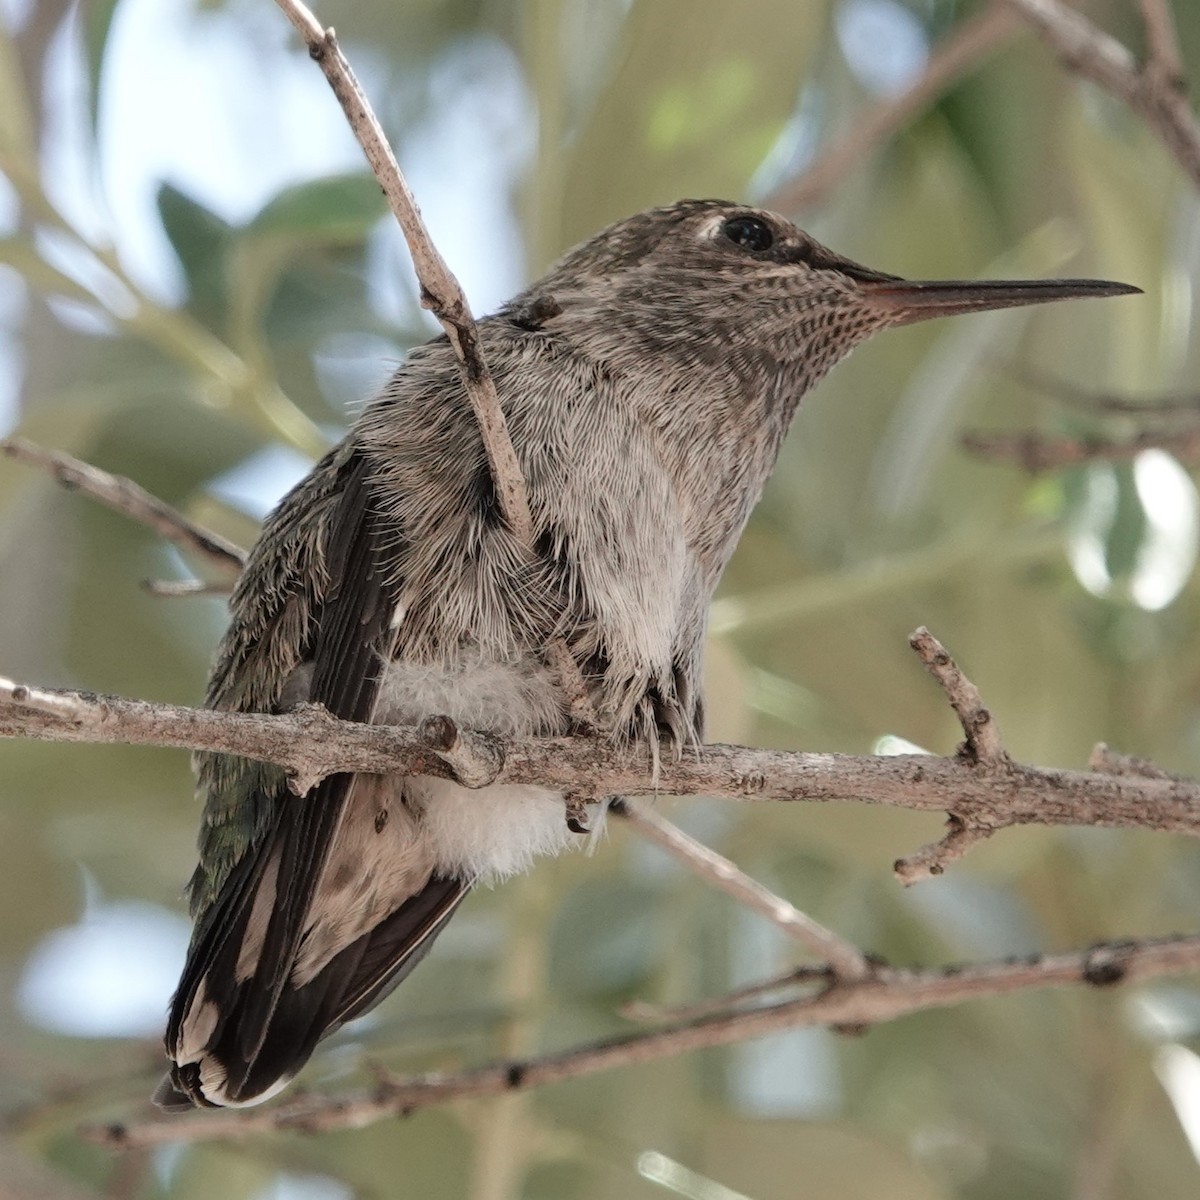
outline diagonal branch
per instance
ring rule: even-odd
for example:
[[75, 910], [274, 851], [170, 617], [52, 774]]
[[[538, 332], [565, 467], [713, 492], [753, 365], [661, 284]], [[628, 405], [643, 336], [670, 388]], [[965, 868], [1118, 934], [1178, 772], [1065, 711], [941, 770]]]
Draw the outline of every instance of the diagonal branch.
[[910, 122], [965, 75], [985, 61], [1011, 38], [1019, 26], [1015, 15], [999, 5], [993, 5], [977, 15], [962, 22], [935, 47], [919, 77], [897, 95], [887, 97], [865, 111], [844, 136], [827, 148], [798, 176], [780, 185], [763, 201], [766, 207], [792, 212], [819, 206], [866, 157], [872, 150]]
[[421, 287], [421, 304], [432, 312], [445, 329], [460, 364], [461, 377], [478, 422], [503, 516], [522, 545], [532, 550], [534, 534], [526, 486], [509, 433], [493, 379], [485, 361], [477, 327], [464, 292], [427, 232], [416, 201], [401, 171], [385, 135], [337, 41], [333, 28], [324, 28], [301, 0], [277, 0], [278, 4], [304, 40], [311, 55], [325, 75], [367, 157], [405, 237]]
[[[535, 534], [527, 487], [466, 295], [430, 237], [413, 194], [350, 65], [342, 53], [332, 28], [324, 28], [301, 0], [275, 0], [303, 39], [329, 82], [405, 236], [420, 286], [421, 302], [441, 322], [458, 359], [463, 386], [469, 398], [479, 428], [501, 512], [519, 543], [530, 556], [534, 553]], [[572, 719], [581, 731], [594, 728], [586, 683], [563, 638], [557, 638], [545, 648], [547, 662], [559, 680]]]
[[1155, 77], [1159, 85], [1174, 90], [1183, 90], [1186, 86], [1182, 55], [1176, 26], [1169, 0], [1137, 0], [1142, 17], [1147, 51], [1144, 69], [1147, 75]]
[[865, 978], [872, 970], [871, 963], [858, 947], [831, 931], [742, 871], [733, 863], [647, 808], [622, 800], [611, 807], [643, 835], [716, 887], [766, 918], [820, 960], [826, 962], [837, 980]]
[[1141, 70], [1129, 49], [1086, 17], [1057, 0], [1001, 0], [1031, 24], [1071, 70], [1115, 95], [1145, 120], [1198, 188], [1200, 184], [1200, 128], [1178, 71], [1178, 58], [1168, 6], [1160, 0], [1142, 0], [1142, 12], [1147, 24], [1149, 59], [1145, 70]]
[[165, 539], [185, 550], [194, 552], [228, 575], [240, 572], [245, 560], [245, 551], [218, 535], [194, 523], [177, 510], [151, 494], [127, 477], [113, 475], [63, 452], [46, 449], [26, 439], [14, 437], [0, 441], [0, 450], [12, 459], [47, 470], [63, 487], [80, 491], [110, 508], [152, 529]]
[[1023, 959], [924, 969], [877, 968], [862, 980], [840, 982], [817, 992], [754, 1008], [736, 1010], [524, 1060], [501, 1061], [453, 1073], [383, 1078], [371, 1092], [297, 1099], [268, 1109], [197, 1114], [133, 1124], [96, 1127], [84, 1132], [92, 1141], [123, 1149], [177, 1142], [240, 1138], [281, 1131], [319, 1132], [365, 1125], [457, 1099], [501, 1094], [555, 1083], [609, 1069], [645, 1063], [707, 1047], [729, 1045], [787, 1029], [818, 1026], [864, 1027], [920, 1011], [951, 1006], [973, 999], [1050, 986], [1084, 984], [1099, 987], [1200, 970], [1200, 935], [1101, 944], [1080, 952]]

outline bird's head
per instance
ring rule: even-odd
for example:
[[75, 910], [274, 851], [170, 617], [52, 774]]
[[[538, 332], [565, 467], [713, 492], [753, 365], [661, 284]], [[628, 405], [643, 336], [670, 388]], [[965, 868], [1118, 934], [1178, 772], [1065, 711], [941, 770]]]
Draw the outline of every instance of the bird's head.
[[725, 201], [687, 200], [638, 214], [610, 226], [570, 252], [516, 303], [535, 306], [560, 329], [591, 340], [609, 357], [632, 365], [672, 359], [693, 366], [723, 366], [750, 376], [784, 372], [798, 398], [839, 359], [874, 332], [938, 317], [1073, 298], [1121, 295], [1140, 290], [1128, 285], [1098, 280], [910, 281], [865, 267], [831, 251], [777, 213]]

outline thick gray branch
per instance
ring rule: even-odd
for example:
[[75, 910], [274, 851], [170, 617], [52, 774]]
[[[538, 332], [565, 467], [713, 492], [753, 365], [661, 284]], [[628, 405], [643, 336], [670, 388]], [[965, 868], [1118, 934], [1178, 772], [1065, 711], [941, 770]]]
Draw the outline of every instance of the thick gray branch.
[[[972, 826], [983, 828], [1021, 824], [1103, 826], [1200, 834], [1200, 782], [1042, 768], [1011, 762], [1003, 772], [975, 767], [959, 760], [928, 755], [867, 756], [771, 751], [719, 744], [660, 764], [656, 787], [647, 753], [591, 738], [505, 740], [478, 734], [496, 757], [494, 771], [473, 774], [471, 782], [530, 783], [587, 796], [672, 794], [714, 796], [740, 800], [868, 803], [955, 814]], [[38, 689], [0, 679], [0, 736], [72, 742], [158, 745], [226, 752], [277, 763], [290, 772], [301, 788], [335, 771], [414, 772], [455, 778], [455, 772], [414, 728], [376, 726], [340, 721], [313, 707], [278, 716], [216, 712], [87, 693]]]

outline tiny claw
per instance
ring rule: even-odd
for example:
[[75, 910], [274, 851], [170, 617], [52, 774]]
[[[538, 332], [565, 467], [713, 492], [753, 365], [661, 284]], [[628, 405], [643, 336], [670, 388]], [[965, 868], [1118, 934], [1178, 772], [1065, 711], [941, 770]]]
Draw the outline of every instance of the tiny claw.
[[578, 834], [586, 834], [591, 832], [586, 822], [586, 803], [582, 798], [569, 795], [566, 799], [566, 821], [568, 829], [572, 832]]

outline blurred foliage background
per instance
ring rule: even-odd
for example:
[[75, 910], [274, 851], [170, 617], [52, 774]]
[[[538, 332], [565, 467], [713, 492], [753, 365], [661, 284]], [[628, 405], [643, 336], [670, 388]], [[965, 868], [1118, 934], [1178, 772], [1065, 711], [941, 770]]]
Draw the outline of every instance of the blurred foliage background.
[[[1197, 388], [1200, 204], [1153, 136], [1119, 104], [1063, 72], [1025, 32], [859, 161], [830, 197], [787, 214], [855, 260], [913, 277], [1090, 273], [1140, 284], [1144, 299], [986, 315], [886, 334], [859, 351], [808, 399], [715, 607], [707, 675], [713, 739], [853, 753], [955, 745], [955, 721], [905, 646], [914, 625], [929, 624], [981, 686], [1017, 758], [1078, 767], [1096, 739], [1200, 775], [1200, 589], [1194, 576], [1200, 508], [1190, 473], [1165, 452], [1038, 477], [967, 456], [957, 442], [966, 429], [1130, 432], [1137, 416], [1104, 419], [1030, 388], [1024, 369], [1140, 398]], [[191, 870], [197, 812], [184, 753], [10, 743], [0, 749], [0, 1180], [39, 1169], [50, 1195], [308, 1200], [403, 1196], [604, 1200], [678, 1195], [698, 1200], [1193, 1197], [1200, 1186], [1200, 995], [1188, 980], [1110, 992], [1036, 992], [913, 1017], [853, 1038], [809, 1030], [319, 1138], [285, 1135], [117, 1158], [80, 1141], [80, 1122], [141, 1116], [162, 1062], [156, 1038], [188, 935], [180, 889]], [[269, 0], [2, 0], [0, 26], [0, 425], [130, 476], [233, 539], [249, 543], [261, 516], [431, 326], [418, 309], [409, 264], [326, 86]], [[632, 210], [687, 195], [769, 199], [875, 104], [919, 75], [932, 45], [982, 8], [965, 0], [326, 0], [319, 7], [363, 77], [440, 243], [480, 312], [493, 307], [572, 243]], [[560, 1047], [628, 1028], [623, 1002], [681, 1003], [772, 974], [792, 961], [781, 937], [616, 827], [594, 856], [572, 855], [469, 901], [427, 962], [379, 1012], [328, 1042], [302, 1080], [316, 1090], [362, 1083], [369, 1062], [408, 1072]], [[1195, 927], [1200, 901], [1200, 851], [1182, 838], [1091, 830], [1005, 832], [939, 880], [903, 893], [889, 864], [939, 831], [932, 817], [859, 807], [739, 806], [695, 799], [664, 805], [674, 818], [840, 933], [898, 963], [991, 958]], [[224, 616], [220, 598], [154, 599], [138, 583], [193, 569], [149, 532], [0, 460], [0, 672], [32, 681], [196, 703]], [[1131, 0], [1099, 0], [1088, 9], [1137, 51], [1142, 32]], [[1187, 64], [1200, 75], [1200, 5], [1175, 0]]]

